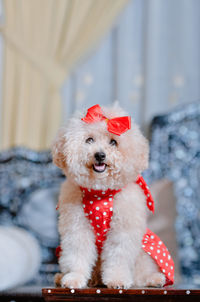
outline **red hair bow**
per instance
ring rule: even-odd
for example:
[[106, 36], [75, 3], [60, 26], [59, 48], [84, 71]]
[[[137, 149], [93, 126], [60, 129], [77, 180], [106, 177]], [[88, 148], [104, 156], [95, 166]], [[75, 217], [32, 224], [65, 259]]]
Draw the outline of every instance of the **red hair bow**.
[[120, 117], [109, 119], [103, 115], [101, 107], [97, 104], [89, 108], [85, 117], [80, 120], [82, 120], [87, 123], [92, 123], [105, 120], [107, 123], [107, 130], [112, 133], [120, 136], [121, 134], [125, 132], [131, 128], [131, 117], [129, 116]]

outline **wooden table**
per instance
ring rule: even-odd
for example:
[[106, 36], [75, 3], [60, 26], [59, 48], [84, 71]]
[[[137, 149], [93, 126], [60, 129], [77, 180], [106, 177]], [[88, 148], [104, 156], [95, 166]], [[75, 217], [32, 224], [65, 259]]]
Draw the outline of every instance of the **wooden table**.
[[172, 287], [166, 287], [164, 288], [139, 288], [124, 290], [126, 289], [118, 289], [98, 288], [76, 289], [50, 288], [43, 288], [42, 293], [45, 301], [86, 301], [90, 302], [93, 301], [107, 301], [111, 302], [120, 301], [132, 301], [136, 302], [145, 301], [151, 302], [152, 301], [164, 301], [170, 302], [177, 301], [186, 302], [184, 301], [200, 302], [200, 289], [192, 289], [186, 288], [184, 289]]

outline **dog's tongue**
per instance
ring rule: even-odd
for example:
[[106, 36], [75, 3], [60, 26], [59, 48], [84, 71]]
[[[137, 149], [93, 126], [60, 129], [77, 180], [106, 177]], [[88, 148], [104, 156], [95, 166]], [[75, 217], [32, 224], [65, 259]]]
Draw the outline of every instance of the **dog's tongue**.
[[100, 171], [104, 171], [105, 167], [105, 164], [104, 163], [102, 164], [94, 164], [94, 167], [96, 170], [102, 172]]

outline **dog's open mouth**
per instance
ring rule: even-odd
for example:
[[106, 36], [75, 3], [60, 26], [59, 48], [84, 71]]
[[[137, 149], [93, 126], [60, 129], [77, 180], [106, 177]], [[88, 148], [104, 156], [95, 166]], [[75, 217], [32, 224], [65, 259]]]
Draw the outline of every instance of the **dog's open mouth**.
[[96, 163], [94, 164], [93, 165], [93, 170], [96, 172], [101, 173], [105, 171], [107, 166], [105, 163], [97, 163], [99, 164]]

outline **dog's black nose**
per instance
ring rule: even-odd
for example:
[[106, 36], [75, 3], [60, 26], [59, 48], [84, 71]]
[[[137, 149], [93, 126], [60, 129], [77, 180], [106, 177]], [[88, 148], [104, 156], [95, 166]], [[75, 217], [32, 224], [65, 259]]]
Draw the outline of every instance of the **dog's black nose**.
[[99, 162], [101, 162], [105, 160], [106, 156], [107, 155], [103, 152], [96, 152], [94, 155], [95, 159]]

